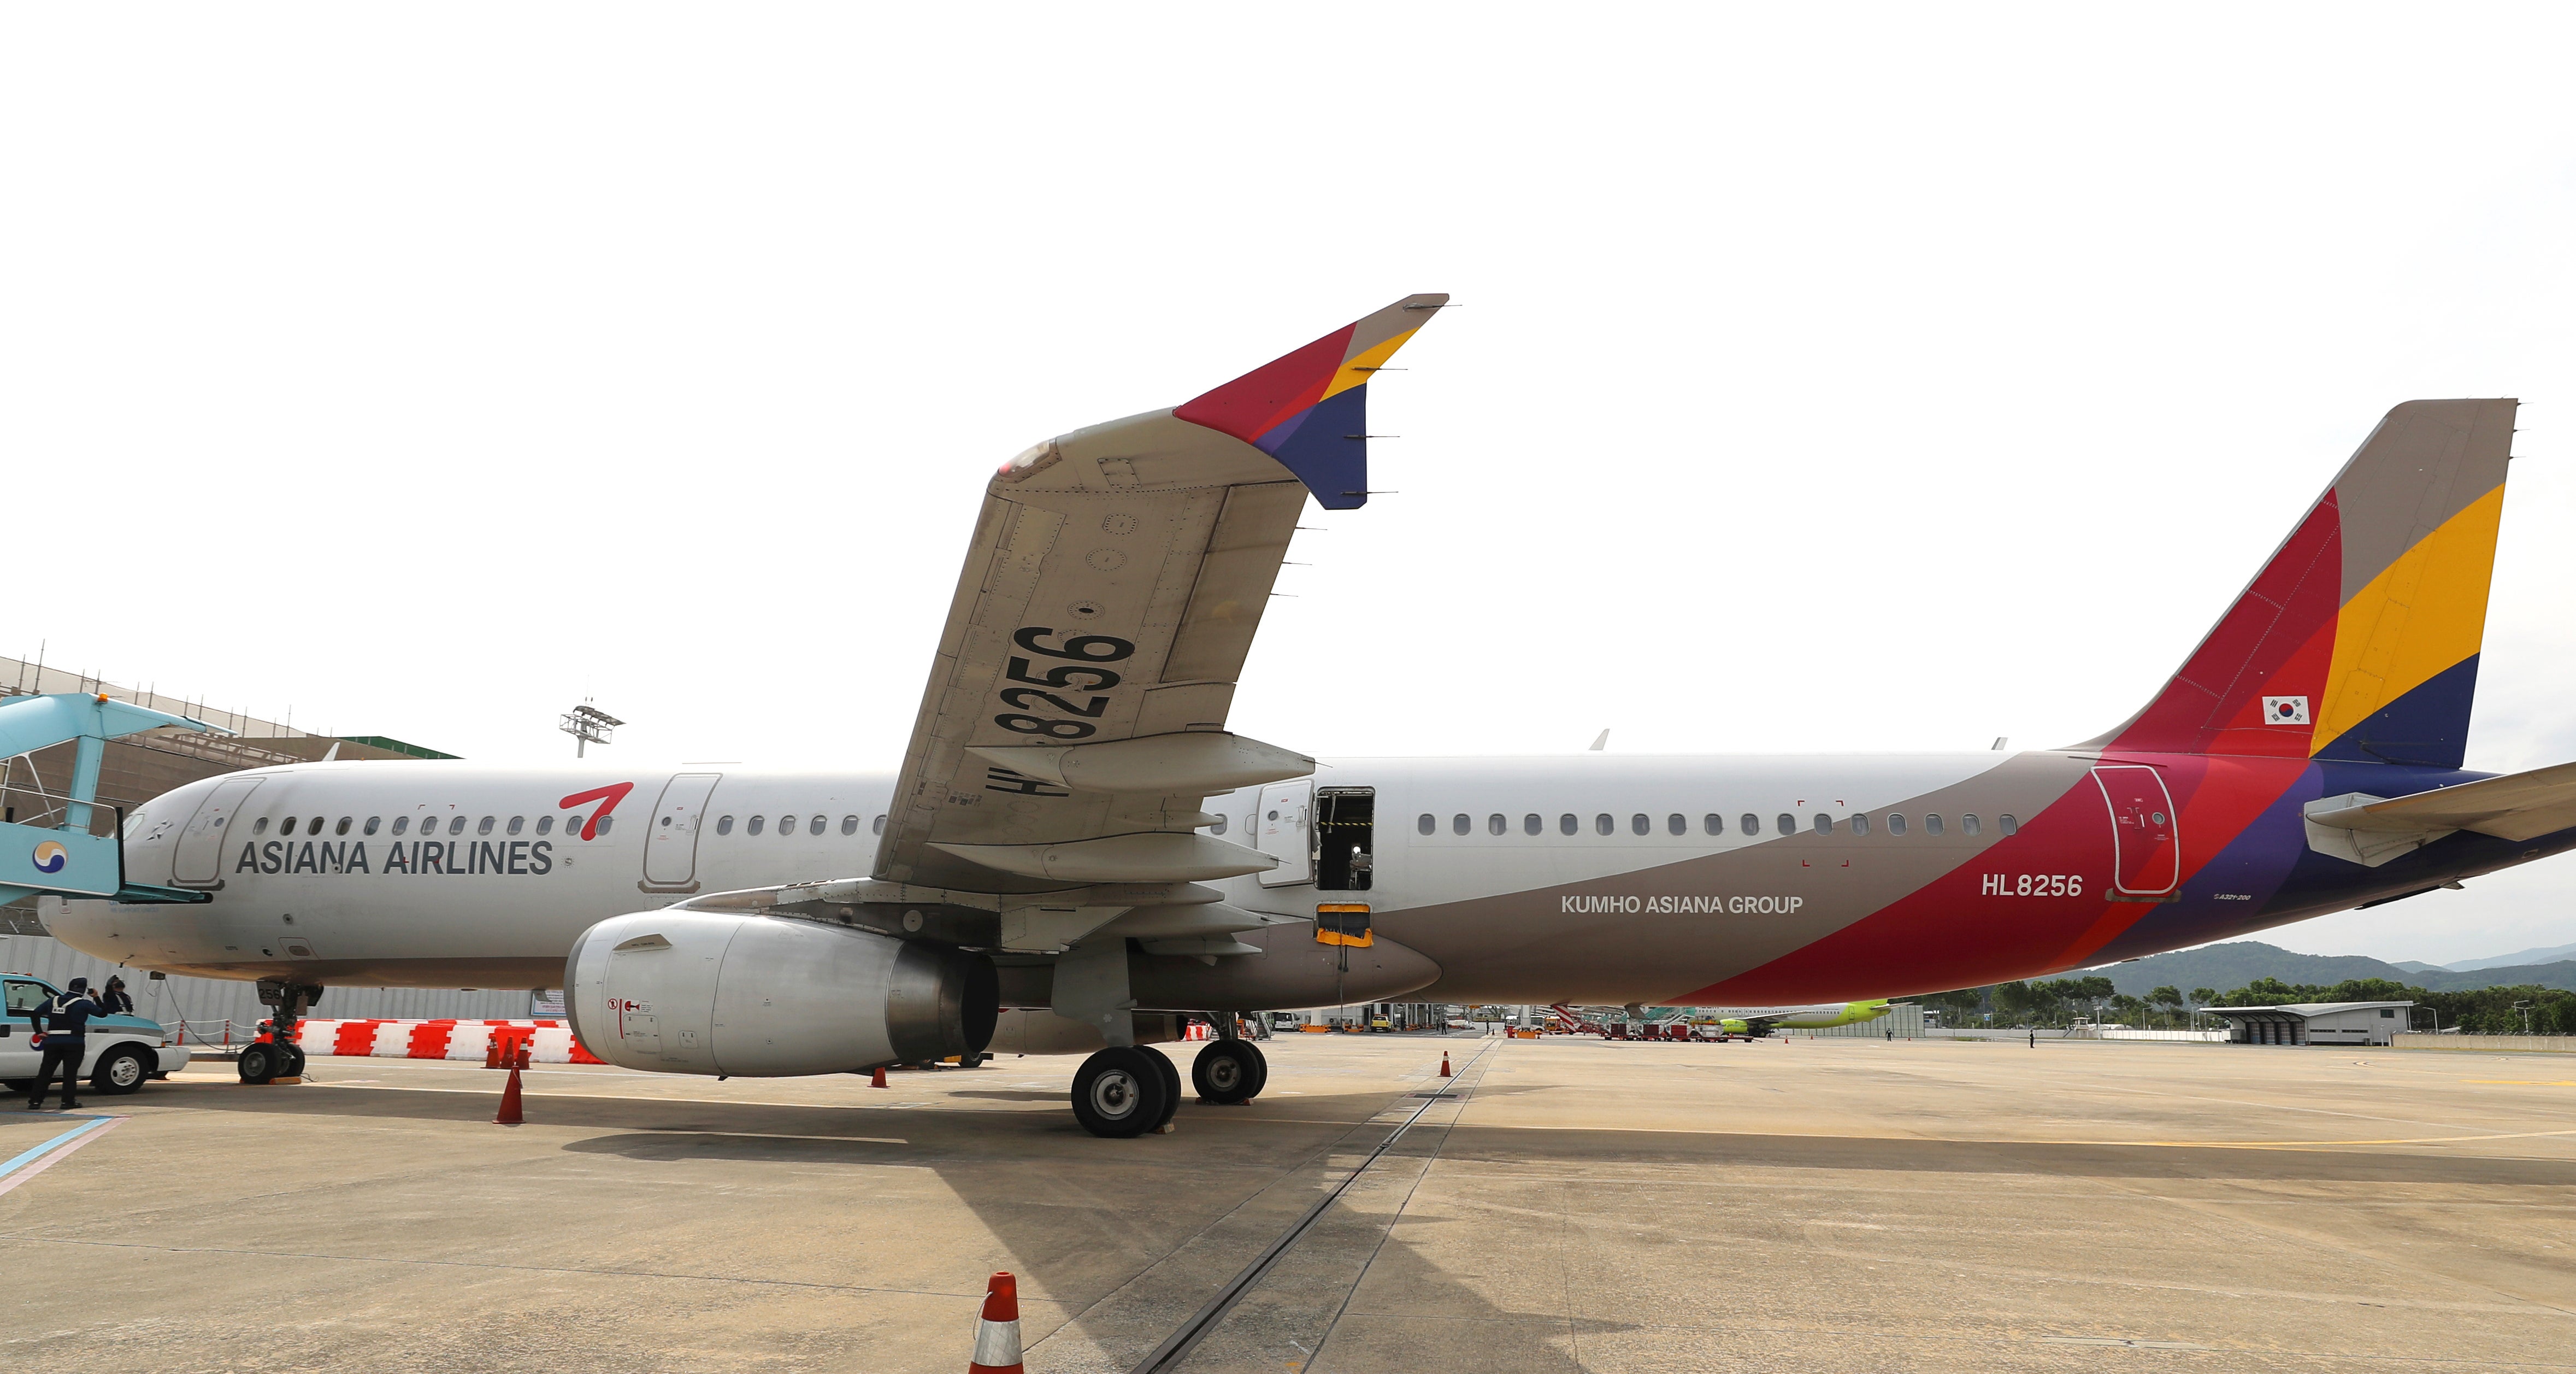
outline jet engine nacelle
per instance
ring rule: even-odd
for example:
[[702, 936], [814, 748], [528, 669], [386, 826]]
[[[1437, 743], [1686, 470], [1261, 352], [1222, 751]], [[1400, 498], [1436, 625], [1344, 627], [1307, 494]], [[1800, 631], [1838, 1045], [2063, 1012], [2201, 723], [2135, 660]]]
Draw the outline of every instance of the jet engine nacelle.
[[769, 916], [671, 909], [613, 917], [594, 925], [578, 939], [566, 964], [567, 1009], [578, 1037], [599, 1058], [631, 1069], [747, 1076], [785, 1076], [854, 1071], [983, 1051], [994, 1032], [999, 999], [994, 968], [984, 956], [866, 931]]

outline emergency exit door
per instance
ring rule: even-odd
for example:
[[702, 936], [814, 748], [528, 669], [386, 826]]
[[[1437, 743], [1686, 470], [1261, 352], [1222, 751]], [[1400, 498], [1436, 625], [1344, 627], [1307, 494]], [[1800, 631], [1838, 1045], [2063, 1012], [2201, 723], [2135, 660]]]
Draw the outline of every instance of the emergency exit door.
[[694, 870], [699, 831], [706, 803], [721, 775], [712, 773], [677, 774], [665, 785], [645, 844], [643, 889], [650, 891], [694, 891], [698, 886]]
[[2157, 896], [2175, 891], [2179, 880], [2178, 818], [2158, 769], [2142, 765], [2106, 765], [2091, 770], [2106, 802], [2112, 830], [2114, 895]]
[[1259, 875], [1259, 883], [1266, 888], [1308, 883], [1314, 878], [1311, 832], [1312, 780], [1267, 785], [1260, 790], [1255, 819], [1255, 848], [1279, 861], [1277, 866]]

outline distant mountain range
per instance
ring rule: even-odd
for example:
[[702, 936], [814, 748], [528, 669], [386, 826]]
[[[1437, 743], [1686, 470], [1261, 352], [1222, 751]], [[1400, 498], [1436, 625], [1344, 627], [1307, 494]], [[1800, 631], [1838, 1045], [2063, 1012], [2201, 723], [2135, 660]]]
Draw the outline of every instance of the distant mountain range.
[[2494, 968], [2541, 965], [2576, 958], [2576, 942], [2560, 946], [2528, 949], [2510, 954], [2479, 959], [2456, 961], [2443, 967], [2455, 972], [2464, 972]]
[[[2198, 986], [2226, 992], [2267, 976], [2291, 984], [2331, 985], [2353, 979], [2382, 978], [2435, 992], [2527, 984], [2576, 991], [2576, 959], [2563, 958], [2537, 963], [2502, 965], [2473, 960], [2475, 967], [2449, 969], [2413, 962], [2395, 964], [2363, 956], [2318, 956], [2297, 953], [2255, 941], [2237, 941], [2163, 954], [2085, 971], [2110, 978], [2117, 993], [2140, 996], [2158, 986], [2171, 986], [2186, 994]], [[2576, 946], [2560, 950], [2525, 951], [2526, 955], [2576, 953]]]

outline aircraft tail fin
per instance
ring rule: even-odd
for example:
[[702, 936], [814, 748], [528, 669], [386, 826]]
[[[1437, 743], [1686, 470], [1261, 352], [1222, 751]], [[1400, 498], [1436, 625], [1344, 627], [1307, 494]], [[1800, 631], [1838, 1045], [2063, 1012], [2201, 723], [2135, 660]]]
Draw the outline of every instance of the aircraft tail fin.
[[2457, 768], [2462, 762], [2481, 646], [2516, 407], [2513, 399], [2411, 400], [2392, 409], [2159, 694], [2127, 724], [2080, 747], [2162, 752], [2302, 757]]

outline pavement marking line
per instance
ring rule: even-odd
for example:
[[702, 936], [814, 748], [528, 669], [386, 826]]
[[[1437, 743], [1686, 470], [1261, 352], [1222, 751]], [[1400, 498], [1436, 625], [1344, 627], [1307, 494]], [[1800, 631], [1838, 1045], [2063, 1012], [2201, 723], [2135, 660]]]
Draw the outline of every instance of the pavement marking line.
[[[1455, 1098], [1423, 1097], [1414, 1111], [1371, 1152], [1211, 1299], [1135, 1366], [1131, 1374], [1163, 1374], [1177, 1369], [1204, 1337], [1260, 1282], [1287, 1252], [1361, 1176], [1365, 1174], [1431, 1107]], [[1463, 1077], [1500, 1040], [1488, 1040], [1454, 1077]]]
[[2025, 1146], [2156, 1148], [2271, 1149], [2291, 1150], [2316, 1147], [2361, 1145], [2439, 1144], [2496, 1140], [2576, 1136], [2576, 1129], [2438, 1137], [2305, 1141], [2178, 1141], [2083, 1139], [1862, 1135], [1852, 1133], [1732, 1132], [1669, 1127], [1621, 1126], [1606, 1127], [1497, 1122], [1479, 1124], [1475, 1129], [1502, 1131], [1587, 1131], [1644, 1134], [1684, 1134], [1718, 1137], [1752, 1136], [1765, 1138], [1982, 1145], [2002, 1147]]
[[0, 1195], [8, 1192], [96, 1138], [127, 1118], [112, 1116], [93, 1117], [82, 1125], [60, 1134], [5, 1162], [0, 1162]]
[[2489, 1084], [2576, 1087], [2576, 1080], [2460, 1080], [2468, 1084]]

